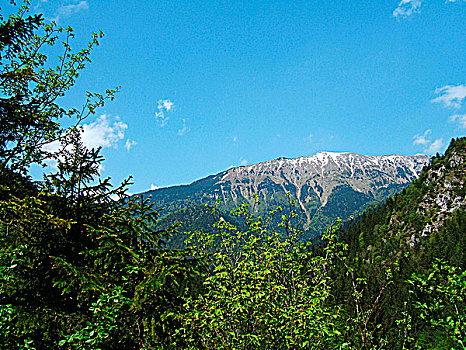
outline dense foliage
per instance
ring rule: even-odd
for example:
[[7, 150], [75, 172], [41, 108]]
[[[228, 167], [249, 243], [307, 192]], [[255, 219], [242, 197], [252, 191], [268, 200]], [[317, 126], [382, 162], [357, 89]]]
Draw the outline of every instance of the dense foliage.
[[[329, 303], [331, 286], [330, 272], [333, 268], [332, 264], [339, 253], [334, 226], [322, 236], [329, 242], [325, 245], [323, 257], [313, 254], [308, 243], [301, 243], [299, 237], [302, 232], [291, 225], [292, 219], [298, 215], [292, 210], [288, 216], [281, 214], [281, 207], [271, 213], [267, 219], [252, 216], [248, 205], [244, 204], [235, 211], [234, 215], [243, 219], [248, 230], [239, 230], [232, 224], [222, 219], [215, 224], [219, 234], [213, 235], [200, 232], [194, 234], [188, 242], [193, 248], [194, 256], [206, 263], [207, 267], [202, 276], [203, 285], [200, 294], [186, 300], [185, 313], [179, 316], [184, 326], [182, 335], [190, 348], [216, 348], [220, 349], [239, 348], [308, 348], [312, 346], [318, 348], [334, 348], [339, 342], [342, 334], [338, 331], [339, 311], [340, 307]], [[278, 232], [269, 229], [274, 215], [279, 215], [282, 219], [281, 226], [286, 236], [282, 238]]]
[[[243, 204], [228, 216], [202, 207], [192, 213], [213, 225], [211, 230], [183, 234], [188, 238], [181, 249], [173, 249], [173, 234], [178, 227], [159, 221], [160, 212], [146, 199], [124, 195], [130, 179], [115, 188], [98, 174], [102, 160], [98, 149], [87, 149], [81, 142], [80, 124], [113, 96], [115, 90], [107, 90], [105, 94], [87, 93], [83, 108], [64, 110], [57, 101], [71, 88], [102, 34], [95, 34], [87, 48], [75, 53], [71, 47], [73, 30], [46, 23], [41, 15], [30, 15], [27, 4], [16, 13], [0, 21], [0, 349], [170, 349], [187, 348], [252, 349], [311, 348], [315, 349], [422, 348], [464, 348], [466, 312], [465, 210], [462, 204], [442, 212], [429, 203], [446, 188], [442, 198], [464, 197], [466, 138], [454, 140], [444, 156], [435, 157], [432, 163], [409, 188], [351, 223], [341, 231], [334, 225], [323, 235], [319, 249], [300, 239], [299, 221], [292, 200], [289, 207], [272, 210], [267, 217], [257, 216], [256, 208]], [[62, 41], [63, 51], [56, 67], [49, 67], [43, 50]], [[51, 159], [57, 165], [41, 181], [33, 180], [29, 174], [30, 166], [50, 164]], [[66, 129], [59, 121], [66, 117], [73, 122]]]
[[[375, 308], [375, 313], [368, 324], [382, 340], [382, 334], [387, 335], [387, 347], [395, 347], [400, 343], [409, 348], [449, 348], [463, 344], [451, 333], [453, 329], [463, 335], [465, 331], [464, 317], [466, 305], [464, 299], [464, 277], [460, 277], [466, 269], [466, 213], [461, 202], [465, 197], [464, 183], [466, 179], [465, 161], [466, 157], [466, 137], [452, 140], [444, 156], [437, 155], [421, 174], [409, 187], [374, 209], [366, 211], [362, 216], [351, 222], [341, 235], [341, 240], [348, 244], [348, 258], [351, 262], [355, 278], [363, 278], [366, 284], [360, 300], [365, 307]], [[339, 276], [336, 292], [343, 303], [351, 291], [349, 280], [343, 268]], [[434, 281], [438, 281], [438, 294], [426, 289], [427, 284], [433, 286]], [[440, 316], [452, 322], [450, 329], [440, 321]], [[400, 326], [408, 327], [410, 332], [400, 333]], [[392, 273], [389, 284], [387, 284], [387, 267]], [[453, 302], [451, 298], [456, 294], [462, 295]], [[383, 289], [376, 305], [373, 303]], [[440, 295], [443, 302], [436, 306]], [[450, 290], [451, 296], [444, 292]], [[436, 308], [436, 312], [428, 313]], [[452, 284], [457, 277], [457, 283]]]
[[[58, 105], [58, 101], [73, 85], [80, 72], [90, 60], [89, 55], [103, 33], [95, 34], [88, 47], [75, 53], [71, 47], [73, 32], [71, 28], [64, 29], [53, 23], [47, 25], [41, 15], [30, 15], [27, 2], [18, 12], [2, 20], [0, 28], [1, 51], [0, 82], [0, 290], [0, 343], [2, 348], [58, 348], [133, 348], [152, 347], [165, 341], [167, 324], [161, 322], [161, 315], [180, 306], [179, 298], [187, 288], [183, 284], [197, 260], [186, 259], [182, 252], [164, 249], [164, 243], [172, 228], [158, 232], [149, 228], [159, 214], [148, 202], [123, 195], [130, 180], [113, 189], [108, 179], [99, 179], [99, 167], [102, 160], [98, 149], [87, 149], [81, 142], [80, 122], [89, 117], [108, 99], [113, 99], [114, 89], [102, 94], [88, 92], [83, 107], [66, 110]], [[55, 168], [40, 181], [35, 181], [28, 175], [31, 165], [44, 165], [55, 161]], [[49, 66], [44, 51], [62, 41], [63, 51], [56, 67]], [[71, 127], [63, 128], [59, 120], [66, 117], [72, 121]]]

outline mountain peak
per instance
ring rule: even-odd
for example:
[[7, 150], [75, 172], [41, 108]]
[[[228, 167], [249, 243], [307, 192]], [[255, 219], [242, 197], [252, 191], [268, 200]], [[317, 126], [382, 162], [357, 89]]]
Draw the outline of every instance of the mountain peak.
[[429, 157], [422, 155], [407, 156], [397, 155], [369, 156], [352, 153], [330, 152], [320, 152], [314, 155], [290, 159], [283, 157], [255, 164], [233, 168], [197, 181], [188, 186], [168, 188], [149, 192], [156, 204], [173, 211], [184, 207], [218, 199], [222, 201], [221, 207], [227, 212], [243, 202], [252, 203], [253, 194], [257, 194], [262, 204], [262, 209], [257, 210], [265, 212], [274, 208], [278, 205], [287, 206], [287, 192], [296, 200], [304, 218], [304, 228], [313, 231], [318, 231], [333, 223], [336, 217], [346, 218], [359, 213], [368, 206], [377, 203], [404, 188], [418, 176], [424, 166], [429, 163]]

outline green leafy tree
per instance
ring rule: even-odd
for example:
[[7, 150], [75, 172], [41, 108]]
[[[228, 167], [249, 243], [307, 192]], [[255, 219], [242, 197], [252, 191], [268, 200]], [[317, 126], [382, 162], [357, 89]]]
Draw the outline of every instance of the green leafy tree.
[[414, 273], [408, 281], [411, 287], [410, 291], [412, 295], [413, 310], [422, 322], [416, 326], [420, 327], [419, 334], [416, 338], [412, 337], [408, 339], [413, 347], [420, 348], [429, 347], [436, 343], [437, 348], [447, 348], [464, 349], [466, 345], [466, 272], [458, 267], [450, 266], [443, 261], [437, 259], [432, 265], [432, 269], [430, 273], [426, 274], [420, 273]]
[[243, 204], [233, 214], [237, 217], [241, 217], [248, 229], [242, 230], [224, 220], [220, 220], [216, 225], [218, 234], [195, 232], [188, 243], [193, 247], [194, 257], [201, 259], [206, 264], [202, 276], [202, 290], [200, 294], [186, 300], [186, 312], [178, 316], [183, 325], [180, 331], [189, 348], [247, 349], [296, 348], [319, 348], [324, 349], [337, 347], [341, 334], [338, 329], [340, 318], [338, 306], [332, 307], [329, 302], [331, 285], [330, 270], [338, 252], [334, 226], [322, 236], [326, 242], [323, 256], [313, 254], [308, 243], [301, 243], [299, 239], [301, 232], [292, 226], [292, 221], [297, 215], [292, 209], [288, 215], [282, 215], [281, 233], [269, 229], [273, 216], [281, 213], [280, 207], [266, 219], [255, 217], [249, 211], [248, 204]]
[[[72, 27], [64, 28], [52, 23], [46, 23], [41, 15], [29, 15], [29, 2], [19, 8], [18, 14], [10, 15], [8, 19], [1, 17], [0, 34], [0, 107], [1, 114], [0, 127], [0, 157], [2, 169], [7, 168], [25, 174], [29, 166], [33, 163], [43, 164], [44, 159], [51, 156], [41, 148], [47, 144], [61, 139], [66, 133], [59, 121], [64, 118], [72, 119], [75, 128], [108, 99], [112, 99], [116, 90], [107, 90], [105, 94], [87, 92], [87, 99], [81, 108], [66, 109], [60, 106], [57, 100], [64, 95], [74, 84], [80, 73], [90, 61], [90, 53], [98, 43], [98, 39], [104, 36], [102, 32], [92, 34], [92, 40], [86, 48], [78, 51], [72, 50], [71, 43], [74, 36]], [[47, 55], [43, 53], [47, 48], [59, 45], [61, 39], [62, 53], [58, 58], [58, 63], [54, 66], [47, 64]]]

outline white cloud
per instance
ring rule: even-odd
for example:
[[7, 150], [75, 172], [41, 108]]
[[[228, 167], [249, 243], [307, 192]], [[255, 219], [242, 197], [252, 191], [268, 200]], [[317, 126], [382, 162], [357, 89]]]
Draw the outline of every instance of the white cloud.
[[41, 10], [41, 5], [46, 3], [49, 1], [45, 0], [37, 0], [37, 1], [34, 7], [34, 11], [38, 11], [37, 10], [41, 11], [40, 8]]
[[[71, 152], [74, 148], [74, 144], [65, 144], [58, 140], [48, 143], [41, 147], [42, 150], [49, 153], [50, 158], [44, 159], [44, 162], [47, 167], [52, 170], [57, 170], [58, 161], [63, 161], [64, 159], [62, 151], [66, 151]], [[97, 165], [97, 169], [100, 174], [105, 168], [101, 161]]]
[[238, 137], [236, 136], [235, 135], [232, 139], [233, 142], [237, 142], [238, 141]]
[[118, 142], [123, 139], [125, 135], [125, 131], [128, 127], [126, 123], [121, 122], [118, 117], [113, 118], [113, 120], [106, 115], [101, 115], [96, 122], [82, 125], [82, 140], [84, 145], [89, 148], [95, 148], [99, 147], [108, 148], [110, 147], [117, 148]]
[[442, 138], [432, 141], [427, 137], [433, 132], [429, 129], [428, 129], [421, 135], [416, 135], [413, 137], [414, 141], [413, 140], [413, 145], [421, 145], [425, 147], [423, 151], [424, 153], [429, 154], [433, 154], [437, 152], [443, 147], [444, 143]]
[[159, 101], [159, 106], [162, 106], [163, 109], [164, 107], [166, 111], [170, 111], [174, 106], [174, 103], [171, 101], [167, 99], [165, 100], [163, 100]]
[[398, 6], [393, 12], [393, 16], [398, 18], [399, 17], [406, 17], [410, 16], [414, 13], [420, 12], [420, 8], [422, 4], [422, 0], [401, 0], [398, 5]]
[[[59, 140], [56, 140], [46, 144], [41, 147], [42, 151], [50, 153], [52, 157], [56, 153], [60, 150], [61, 144]], [[52, 158], [47, 158], [48, 159], [44, 159], [44, 162], [47, 167], [51, 169], [56, 170], [57, 168], [57, 160]]]
[[151, 184], [150, 189], [151, 190], [156, 190], [160, 188], [160, 187], [153, 184]]
[[76, 13], [83, 11], [90, 9], [89, 8], [88, 2], [86, 0], [82, 0], [73, 4], [65, 5], [60, 6], [55, 13], [55, 15], [53, 19], [54, 21], [58, 22], [62, 19], [67, 18], [71, 16]]
[[423, 135], [416, 135], [413, 137], [414, 141], [413, 140], [413, 145], [420, 145], [427, 146], [431, 141], [427, 139], [427, 137], [430, 133], [431, 135], [431, 130], [429, 129], [425, 131]]
[[309, 134], [305, 139], [306, 141], [310, 143], [313, 142], [313, 136], [315, 136], [311, 133], [309, 133]]
[[182, 119], [183, 123], [183, 128], [178, 130], [177, 135], [179, 136], [183, 136], [189, 132], [190, 132], [191, 129], [190, 128], [186, 126], [186, 119]]
[[49, 152], [51, 158], [44, 159], [44, 162], [47, 167], [56, 171], [58, 162], [56, 158], [54, 158], [59, 152], [65, 150], [63, 149], [69, 150], [73, 147], [70, 145], [67, 145], [64, 149], [60, 140], [56, 140], [42, 146], [41, 150], [45, 152]]
[[426, 149], [424, 149], [424, 153], [428, 154], [432, 154], [436, 153], [442, 148], [444, 144], [443, 139], [436, 139], [436, 140], [432, 142], [430, 146]]
[[130, 151], [130, 150], [133, 146], [137, 145], [137, 142], [133, 140], [127, 139], [125, 145], [126, 150], [129, 151]]
[[158, 121], [159, 123], [161, 128], [165, 127], [167, 125], [168, 121], [170, 118], [165, 116], [164, 112], [163, 111], [161, 112], [157, 112], [155, 115], [157, 123]]
[[450, 121], [454, 122], [458, 122], [460, 128], [462, 128], [466, 129], [466, 114], [461, 115], [457, 114], [450, 117]]
[[166, 112], [170, 111], [174, 107], [174, 103], [168, 99], [164, 99], [166, 100], [159, 100], [158, 102], [157, 111], [155, 114], [156, 121], [159, 123], [162, 128], [167, 125], [169, 119], [170, 119], [167, 115], [166, 117]]
[[243, 157], [240, 157], [240, 164], [242, 165], [246, 165], [248, 162], [248, 160]]
[[48, 152], [55, 153], [57, 152], [61, 145], [60, 141], [58, 140], [56, 140], [44, 145], [41, 149], [44, 151]]
[[[425, 1], [423, 0], [401, 0], [398, 5], [398, 6], [393, 12], [393, 16], [397, 18], [401, 17], [405, 18], [410, 16], [415, 13], [419, 13], [423, 2]], [[462, 0], [445, 0], [445, 3], [452, 3], [457, 2]], [[466, 1], [466, 0], [463, 0], [463, 2]]]
[[435, 93], [441, 95], [430, 102], [437, 103], [443, 103], [445, 107], [460, 108], [462, 103], [466, 97], [466, 85], [459, 85], [455, 86], [447, 85], [437, 89], [436, 88]]

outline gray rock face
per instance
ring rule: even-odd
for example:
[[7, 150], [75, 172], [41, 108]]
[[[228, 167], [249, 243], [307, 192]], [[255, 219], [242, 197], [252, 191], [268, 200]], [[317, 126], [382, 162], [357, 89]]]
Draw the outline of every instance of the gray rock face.
[[216, 184], [220, 186], [228, 184], [231, 191], [243, 197], [250, 197], [253, 193], [267, 195], [267, 189], [261, 186], [267, 179], [279, 186], [286, 192], [290, 186], [294, 188], [301, 206], [304, 210], [306, 198], [303, 189], [307, 186], [316, 194], [322, 207], [326, 205], [329, 197], [336, 187], [344, 185], [349, 187], [358, 192], [370, 195], [377, 199], [380, 191], [394, 185], [407, 185], [418, 176], [423, 167], [429, 162], [429, 157], [424, 155], [406, 156], [397, 155], [383, 156], [367, 156], [351, 153], [342, 153], [320, 152], [313, 156], [294, 159], [281, 158], [274, 160], [243, 167], [233, 168], [221, 174]]
[[438, 231], [457, 209], [466, 206], [466, 171], [464, 165], [464, 160], [466, 157], [466, 149], [453, 149], [446, 157], [446, 161], [441, 165], [429, 171], [424, 181], [426, 185], [431, 186], [418, 205], [417, 213], [425, 215], [429, 212], [430, 221], [425, 224], [421, 236], [426, 236]]
[[147, 192], [153, 196], [153, 202], [170, 210], [176, 210], [189, 205], [198, 204], [211, 200], [221, 199], [223, 210], [230, 210], [244, 202], [252, 202], [252, 195], [257, 194], [262, 204], [258, 208], [260, 214], [272, 209], [278, 205], [286, 206], [288, 200], [285, 193], [290, 193], [302, 212], [304, 229], [316, 233], [330, 224], [338, 217], [345, 219], [360, 212], [370, 205], [381, 201], [404, 188], [419, 175], [423, 167], [428, 164], [430, 158], [424, 155], [405, 156], [399, 155], [377, 156], [368, 156], [351, 153], [320, 152], [312, 156], [293, 159], [280, 158], [247, 166], [237, 167], [195, 182], [186, 186], [178, 186]]

